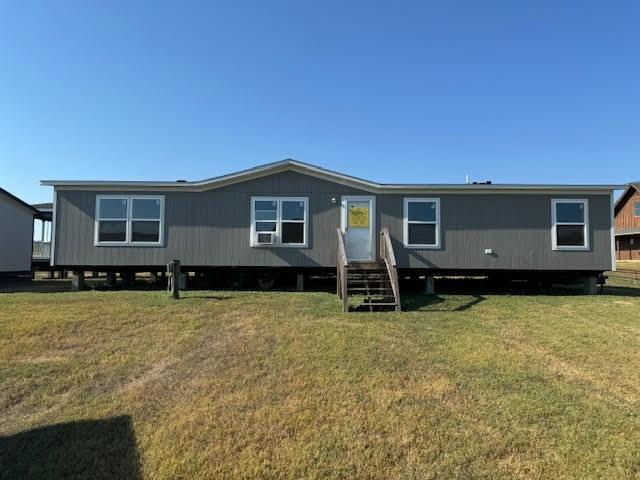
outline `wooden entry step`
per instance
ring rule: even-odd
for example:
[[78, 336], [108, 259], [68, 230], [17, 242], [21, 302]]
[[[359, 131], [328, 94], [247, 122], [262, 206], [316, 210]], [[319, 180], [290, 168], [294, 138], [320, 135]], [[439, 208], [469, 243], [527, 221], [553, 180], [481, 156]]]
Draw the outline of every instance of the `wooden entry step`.
[[340, 229], [337, 229], [338, 240], [337, 259], [337, 294], [342, 301], [343, 311], [357, 310], [371, 311], [385, 309], [401, 310], [397, 270], [397, 268], [388, 231], [385, 227], [380, 233], [381, 238], [380, 251], [380, 261], [352, 262], [347, 261], [343, 235]]
[[371, 270], [386, 271], [386, 268], [384, 264], [377, 262], [370, 261], [366, 262], [352, 262], [354, 261], [348, 263], [348, 270], [354, 270], [352, 271], [360, 270], [364, 270], [369, 271]]

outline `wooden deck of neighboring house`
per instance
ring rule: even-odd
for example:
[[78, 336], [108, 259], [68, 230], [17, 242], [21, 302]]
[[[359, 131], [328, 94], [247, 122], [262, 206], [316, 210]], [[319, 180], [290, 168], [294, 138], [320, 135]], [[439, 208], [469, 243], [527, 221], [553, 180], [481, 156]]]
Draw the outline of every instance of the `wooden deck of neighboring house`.
[[615, 224], [616, 260], [632, 260], [636, 261], [640, 260], [640, 182], [635, 182], [630, 184], [614, 206]]
[[34, 236], [32, 250], [32, 261], [33, 269], [37, 271], [49, 270], [50, 264], [52, 244], [51, 243], [51, 238], [53, 223], [53, 207], [52, 203], [33, 204], [32, 206], [40, 211], [40, 216], [34, 221], [39, 223], [38, 239], [36, 239], [36, 223], [34, 223]]

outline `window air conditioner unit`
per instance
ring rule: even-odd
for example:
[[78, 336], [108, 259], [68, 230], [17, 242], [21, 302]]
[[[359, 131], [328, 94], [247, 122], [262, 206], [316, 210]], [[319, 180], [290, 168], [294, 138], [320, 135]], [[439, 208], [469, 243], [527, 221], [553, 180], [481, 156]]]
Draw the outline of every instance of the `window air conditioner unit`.
[[260, 245], [272, 245], [273, 243], [273, 238], [274, 234], [272, 233], [258, 233], [257, 236], [257, 244]]

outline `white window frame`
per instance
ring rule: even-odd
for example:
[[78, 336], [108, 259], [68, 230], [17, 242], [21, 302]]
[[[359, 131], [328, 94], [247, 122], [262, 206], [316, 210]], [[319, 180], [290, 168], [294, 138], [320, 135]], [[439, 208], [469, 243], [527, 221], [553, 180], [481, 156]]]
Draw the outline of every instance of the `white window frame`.
[[[558, 251], [566, 250], [567, 251], [582, 251], [589, 250], [589, 218], [588, 199], [566, 199], [552, 199], [551, 203], [552, 225], [551, 231], [552, 243], [552, 249]], [[583, 231], [584, 245], [557, 245], [557, 225], [583, 225]], [[557, 205], [563, 203], [579, 203], [583, 204], [584, 220], [583, 222], [557, 222]]]
[[[308, 197], [290, 197], [268, 196], [251, 196], [251, 203], [250, 246], [260, 248], [308, 248], [308, 226], [309, 222]], [[273, 234], [273, 244], [266, 245], [257, 243], [257, 233], [255, 229], [256, 220], [255, 217], [255, 203], [258, 201], [275, 201], [277, 205], [276, 216], [276, 220], [260, 220], [260, 222], [276, 222], [276, 230]], [[283, 221], [285, 223], [301, 223], [304, 225], [303, 232], [304, 243], [282, 243], [281, 234]], [[282, 217], [282, 202], [295, 201], [304, 203], [304, 220], [284, 220]]]
[[[441, 248], [441, 227], [440, 204], [440, 198], [428, 198], [406, 197], [404, 199], [403, 228], [403, 242], [405, 248], [438, 249]], [[409, 244], [409, 224], [435, 224], [435, 244]], [[425, 202], [435, 203], [436, 208], [435, 217], [435, 221], [408, 221], [408, 215], [409, 203], [427, 203]]]
[[[94, 236], [94, 246], [119, 246], [142, 247], [156, 247], [164, 245], [164, 239], [165, 217], [164, 213], [165, 199], [164, 195], [115, 195], [96, 195], [95, 215]], [[114, 221], [125, 221], [126, 225], [126, 230], [125, 241], [99, 241], [99, 222], [101, 221], [100, 214], [100, 201], [103, 199], [114, 199], [127, 200], [127, 218], [124, 220], [120, 219]], [[155, 221], [159, 222], [159, 237], [158, 242], [136, 242], [132, 241], [132, 221]], [[133, 201], [138, 199], [155, 200], [160, 200], [160, 214], [159, 219], [132, 218], [133, 205]], [[104, 221], [115, 220], [113, 219], [104, 219]]]

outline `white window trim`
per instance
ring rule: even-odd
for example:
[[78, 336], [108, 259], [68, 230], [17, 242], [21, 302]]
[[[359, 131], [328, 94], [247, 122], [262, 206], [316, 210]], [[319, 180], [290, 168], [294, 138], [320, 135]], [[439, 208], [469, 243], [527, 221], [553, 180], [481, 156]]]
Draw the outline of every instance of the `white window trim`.
[[[308, 201], [308, 197], [290, 197], [268, 196], [251, 196], [251, 203], [250, 246], [258, 248], [308, 248], [308, 228], [309, 222]], [[255, 228], [255, 205], [256, 201], [273, 201], [277, 202], [277, 214], [275, 220], [259, 220], [262, 222], [276, 222], [276, 230], [274, 233], [274, 242], [270, 245], [257, 244], [257, 234]], [[304, 227], [303, 232], [304, 243], [282, 243], [281, 238], [281, 226], [283, 222], [286, 223], [303, 223]], [[296, 201], [304, 203], [304, 221], [286, 220], [282, 219], [282, 201]]]
[[[164, 195], [96, 195], [94, 234], [94, 246], [117, 246], [140, 247], [156, 247], [164, 245], [164, 239], [165, 217], [164, 211], [165, 199]], [[99, 211], [100, 199], [120, 199], [127, 200], [127, 219], [118, 221], [125, 221], [126, 225], [126, 240], [122, 242], [118, 241], [99, 241], [99, 226], [100, 218]], [[158, 242], [132, 242], [132, 221], [159, 221], [159, 238]], [[160, 200], [160, 215], [159, 219], [154, 219], [132, 218], [132, 212], [133, 200], [137, 199]], [[107, 221], [110, 219], [103, 219]]]
[[615, 232], [615, 209], [614, 194], [612, 190], [610, 193], [610, 238], [611, 260], [611, 271], [616, 271], [617, 269], [616, 241]]
[[[551, 231], [552, 243], [552, 249], [558, 251], [582, 251], [589, 250], [589, 218], [588, 199], [552, 199], [551, 203], [552, 225]], [[557, 244], [557, 225], [583, 225], [583, 229], [584, 245], [571, 245], [569, 246]], [[584, 222], [557, 222], [557, 218], [556, 205], [563, 203], [582, 203], [584, 207]]]
[[[440, 198], [429, 198], [405, 197], [404, 200], [403, 227], [403, 243], [405, 248], [436, 249], [441, 248], [441, 228], [440, 205]], [[416, 224], [435, 224], [435, 244], [409, 244], [409, 223]], [[411, 202], [416, 203], [426, 202], [435, 203], [436, 209], [435, 221], [413, 221], [409, 222], [408, 217], [408, 207]]]

